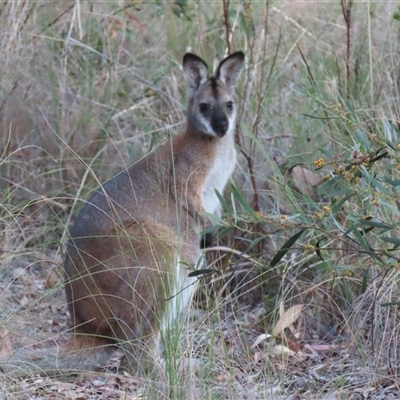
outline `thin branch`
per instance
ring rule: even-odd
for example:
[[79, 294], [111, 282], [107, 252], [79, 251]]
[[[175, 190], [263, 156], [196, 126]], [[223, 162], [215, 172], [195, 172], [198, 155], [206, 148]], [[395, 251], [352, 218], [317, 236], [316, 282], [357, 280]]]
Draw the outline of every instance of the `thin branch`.
[[346, 45], [347, 50], [346, 59], [346, 90], [347, 98], [351, 97], [350, 96], [350, 63], [351, 41], [351, 15], [353, 0], [341, 0], [341, 4], [343, 16], [346, 24], [346, 38], [347, 36]]
[[228, 53], [229, 55], [231, 52], [230, 42], [231, 34], [231, 28], [229, 18], [229, 6], [230, 0], [222, 0], [223, 6], [224, 23], [225, 29], [226, 41]]

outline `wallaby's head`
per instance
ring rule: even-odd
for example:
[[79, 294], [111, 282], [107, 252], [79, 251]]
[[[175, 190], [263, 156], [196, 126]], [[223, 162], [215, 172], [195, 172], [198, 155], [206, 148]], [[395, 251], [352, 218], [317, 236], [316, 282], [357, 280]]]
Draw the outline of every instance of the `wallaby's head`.
[[189, 89], [188, 120], [188, 127], [191, 131], [213, 137], [222, 137], [229, 133], [233, 133], [235, 127], [237, 112], [234, 96], [234, 87], [240, 75], [244, 60], [244, 53], [239, 51], [232, 54], [221, 61], [214, 75], [209, 78], [207, 64], [200, 58], [194, 54], [186, 53], [183, 59], [183, 69]]

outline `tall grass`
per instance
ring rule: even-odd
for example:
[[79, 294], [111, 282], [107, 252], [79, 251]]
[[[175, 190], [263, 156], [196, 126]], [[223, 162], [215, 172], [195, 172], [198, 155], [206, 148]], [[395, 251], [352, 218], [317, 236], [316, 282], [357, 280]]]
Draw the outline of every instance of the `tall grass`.
[[[11, 341], [16, 347], [36, 343], [68, 329], [62, 289], [62, 254], [69, 226], [94, 188], [159, 144], [169, 131], [180, 132], [184, 124], [185, 86], [180, 67], [182, 55], [188, 50], [200, 54], [211, 65], [230, 51], [243, 49], [247, 56], [246, 70], [239, 86], [240, 122], [236, 137], [239, 160], [233, 184], [223, 200], [224, 211], [212, 251], [206, 251], [209, 264], [195, 305], [182, 334], [186, 359], [193, 358], [191, 368], [180, 368], [179, 339], [167, 341], [171, 348], [159, 376], [167, 371], [161, 390], [149, 381], [135, 384], [104, 374], [101, 379], [112, 379], [118, 390], [134, 393], [137, 387], [155, 398], [244, 398], [279, 398], [297, 392], [308, 398], [354, 398], [367, 387], [371, 396], [396, 393], [398, 370], [398, 276], [400, 235], [399, 228], [399, 129], [399, 12], [393, 2], [260, 2], [223, 0], [219, 2], [172, 2], [8, 1], [0, 5], [0, 116], [1, 124], [0, 147], [0, 334], [4, 349]], [[0, 398], [50, 398], [51, 386], [58, 382], [43, 380], [34, 385], [0, 376]], [[295, 304], [306, 305], [294, 326], [251, 347], [261, 333], [272, 334], [278, 320]], [[64, 389], [59, 389], [59, 398], [67, 398]]]

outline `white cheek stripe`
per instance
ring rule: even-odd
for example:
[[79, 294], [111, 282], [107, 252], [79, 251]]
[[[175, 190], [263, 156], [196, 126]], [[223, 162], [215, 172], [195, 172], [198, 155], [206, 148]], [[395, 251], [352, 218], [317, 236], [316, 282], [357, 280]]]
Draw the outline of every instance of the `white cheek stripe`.
[[235, 130], [236, 124], [237, 115], [237, 111], [235, 107], [233, 114], [232, 112], [232, 114], [230, 118], [228, 118], [229, 122], [229, 126], [227, 134], [233, 134]]
[[205, 129], [207, 134], [211, 135], [216, 136], [216, 135], [213, 129], [212, 128], [209, 120], [203, 117], [205, 116], [201, 115], [200, 116], [199, 120], [201, 121], [202, 125]]

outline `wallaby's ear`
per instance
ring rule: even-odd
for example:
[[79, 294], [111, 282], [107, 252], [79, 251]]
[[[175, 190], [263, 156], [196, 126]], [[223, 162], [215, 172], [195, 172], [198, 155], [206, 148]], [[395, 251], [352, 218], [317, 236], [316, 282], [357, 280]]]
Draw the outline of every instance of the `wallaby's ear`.
[[228, 86], [234, 86], [237, 82], [239, 78], [243, 65], [245, 57], [243, 51], [239, 51], [230, 55], [221, 61], [215, 75], [221, 81]]
[[194, 91], [208, 79], [208, 67], [206, 63], [199, 57], [194, 54], [190, 53], [186, 53], [183, 58], [183, 69], [188, 86], [190, 90]]

